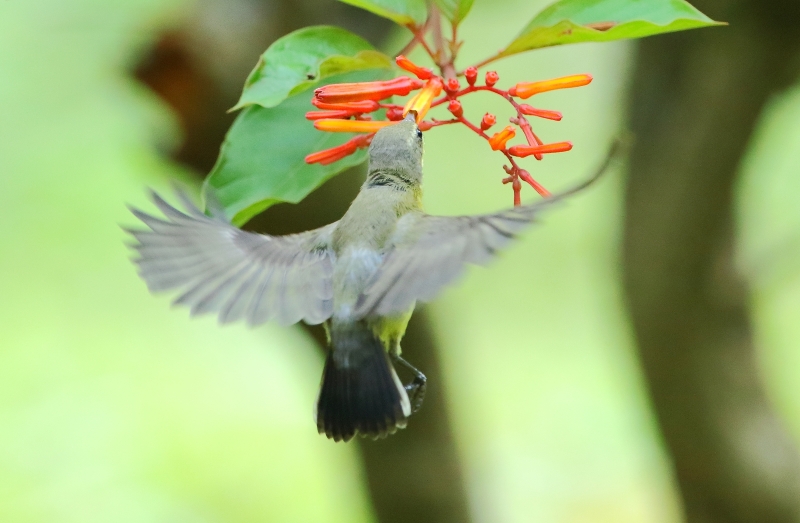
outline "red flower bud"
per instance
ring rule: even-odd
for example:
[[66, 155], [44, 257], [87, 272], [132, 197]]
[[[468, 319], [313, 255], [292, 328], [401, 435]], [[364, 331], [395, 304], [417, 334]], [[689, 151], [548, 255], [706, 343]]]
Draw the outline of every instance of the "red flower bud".
[[514, 177], [512, 182], [513, 196], [514, 200], [513, 203], [515, 207], [521, 205], [521, 184], [518, 177]]
[[364, 132], [371, 133], [375, 132], [384, 127], [394, 124], [394, 122], [388, 121], [343, 120], [337, 119], [322, 119], [315, 121], [314, 126], [318, 130], [330, 132], [353, 132], [362, 133]]
[[429, 68], [418, 66], [402, 55], [398, 55], [395, 60], [398, 66], [405, 70], [410, 72], [422, 80], [427, 80], [433, 77], [433, 71]]
[[403, 109], [398, 107], [391, 107], [386, 110], [386, 118], [391, 121], [398, 121], [403, 119]]
[[503, 149], [508, 141], [515, 136], [515, 128], [512, 126], [507, 126], [501, 131], [496, 133], [489, 139], [489, 143], [492, 149], [496, 151]]
[[480, 126], [483, 131], [485, 131], [492, 127], [496, 122], [496, 117], [490, 113], [486, 113], [482, 119]]
[[593, 78], [587, 74], [581, 74], [548, 80], [535, 82], [527, 82], [519, 83], [509, 89], [509, 95], [516, 96], [525, 99], [536, 94], [553, 90], [583, 86], [589, 84]]
[[474, 85], [477, 78], [477, 69], [474, 67], [470, 66], [465, 70], [464, 74], [467, 81], [470, 86]]
[[457, 100], [451, 100], [448, 104], [448, 109], [454, 116], [458, 118], [463, 115], [463, 108], [461, 102]]
[[432, 128], [433, 127], [433, 123], [428, 121], [423, 121], [419, 122], [418, 127], [420, 131], [426, 131]]
[[563, 152], [571, 150], [573, 146], [572, 146], [571, 142], [560, 142], [556, 143], [533, 146], [529, 145], [522, 145], [514, 146], [509, 149], [509, 153], [514, 156], [521, 157], [526, 157], [530, 155]]
[[485, 82], [487, 86], [491, 87], [495, 85], [499, 79], [499, 74], [495, 71], [490, 71], [485, 74]]
[[315, 90], [315, 96], [320, 102], [329, 103], [355, 102], [366, 100], [381, 100], [394, 95], [407, 95], [410, 91], [418, 89], [424, 85], [422, 81], [403, 76], [387, 81], [348, 83], [326, 85]]
[[522, 113], [526, 115], [530, 115], [552, 120], [559, 121], [562, 119], [562, 113], [555, 111], [546, 110], [540, 109], [535, 108], [527, 104], [522, 104], [518, 107]]
[[444, 88], [446, 92], [450, 94], [454, 94], [459, 90], [460, 86], [459, 82], [457, 78], [449, 78], [446, 83]]

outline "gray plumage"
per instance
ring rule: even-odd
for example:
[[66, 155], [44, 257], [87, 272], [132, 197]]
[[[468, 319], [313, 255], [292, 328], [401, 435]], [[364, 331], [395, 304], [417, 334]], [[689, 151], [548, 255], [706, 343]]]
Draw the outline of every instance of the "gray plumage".
[[152, 292], [180, 289], [181, 293], [172, 303], [189, 307], [192, 314], [217, 313], [221, 324], [244, 319], [252, 326], [272, 320], [286, 326], [302, 321], [317, 325], [330, 317], [333, 304], [331, 277], [333, 269], [333, 257], [329, 248], [332, 225], [304, 233], [277, 237], [243, 231], [220, 219], [206, 216], [186, 198], [182, 198], [189, 214], [182, 213], [167, 203], [157, 193], [152, 193], [153, 200], [167, 220], [157, 218], [136, 209], [131, 210], [151, 230], [129, 230], [138, 242], [134, 247], [139, 256], [134, 261], [139, 267], [139, 273]]
[[[216, 313], [221, 324], [243, 319], [253, 326], [272, 320], [286, 326], [301, 321], [316, 325], [330, 318], [333, 311], [333, 274], [336, 258], [331, 246], [331, 236], [339, 221], [315, 230], [284, 236], [273, 236], [243, 231], [219, 219], [206, 216], [187, 199], [183, 198], [188, 213], [181, 212], [153, 192], [151, 197], [167, 219], [160, 219], [136, 209], [130, 209], [150, 230], [128, 230], [138, 242], [133, 247], [139, 256], [133, 260], [139, 267], [139, 273], [153, 293], [176, 289], [182, 291], [173, 304], [188, 306], [192, 315]], [[413, 211], [400, 218], [384, 250], [378, 271], [369, 279], [365, 290], [358, 297], [353, 316], [358, 319], [371, 315], [389, 315], [405, 311], [416, 301], [429, 302], [447, 285], [458, 279], [467, 263], [484, 266], [524, 228], [535, 219], [542, 207], [555, 203], [548, 200], [537, 204], [512, 208], [499, 213], [477, 216], [441, 217]]]

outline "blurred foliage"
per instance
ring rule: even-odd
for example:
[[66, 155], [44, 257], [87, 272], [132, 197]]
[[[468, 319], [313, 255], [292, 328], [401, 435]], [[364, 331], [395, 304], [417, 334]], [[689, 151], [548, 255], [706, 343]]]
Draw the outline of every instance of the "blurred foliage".
[[[130, 57], [162, 27], [192, 7], [184, 1], [123, 0], [107, 5], [87, 0], [0, 2], [0, 171], [3, 180], [0, 195], [0, 333], [0, 522], [297, 521], [369, 521], [371, 517], [353, 447], [333, 444], [316, 434], [311, 414], [321, 363], [299, 330], [219, 328], [211, 318], [195, 321], [148, 294], [129, 261], [118, 224], [132, 224], [124, 202], [147, 208], [144, 186], [164, 187], [168, 178], [188, 179], [183, 172], [159, 159], [156, 148], [176, 143], [175, 125], [162, 107], [123, 76]], [[456, 430], [478, 522], [663, 523], [680, 520], [669, 472], [643, 392], [618, 282], [621, 177], [618, 173], [549, 215], [488, 270], [474, 270], [432, 307], [440, 340]], [[766, 378], [795, 435], [800, 435], [799, 343], [800, 272], [796, 263], [800, 218], [793, 196], [799, 188], [800, 91], [776, 101], [764, 121], [744, 172], [741, 195], [742, 266], [755, 283], [754, 303]], [[539, 123], [537, 133], [555, 140], [570, 137], [575, 151], [535, 164], [535, 174], [552, 189], [565, 188], [591, 170], [617, 131], [630, 48], [625, 44], [553, 48], [497, 63], [500, 78], [557, 77], [579, 70], [592, 71], [595, 83], [580, 92], [549, 93], [541, 99], [564, 109], [564, 121]], [[508, 200], [493, 156], [471, 145], [476, 138], [444, 127], [427, 138], [425, 200], [429, 212], [447, 214], [486, 212], [505, 206]], [[506, 10], [527, 21], [545, 5], [540, 2], [482, 0], [463, 23], [465, 61], [481, 59], [485, 49], [500, 49], [517, 30]], [[502, 104], [488, 97], [485, 108], [505, 115]]]

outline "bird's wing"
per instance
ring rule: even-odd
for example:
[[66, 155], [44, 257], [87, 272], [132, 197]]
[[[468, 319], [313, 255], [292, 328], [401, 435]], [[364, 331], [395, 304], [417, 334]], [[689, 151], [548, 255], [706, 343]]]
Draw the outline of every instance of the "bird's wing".
[[523, 229], [537, 218], [541, 211], [581, 191], [599, 179], [626, 148], [626, 140], [615, 140], [603, 161], [591, 177], [572, 188], [534, 204], [515, 207], [494, 214], [452, 217], [431, 216], [423, 213], [410, 213], [400, 218], [395, 232], [390, 239], [383, 262], [357, 301], [354, 313], [356, 317], [392, 315], [406, 311], [417, 301], [430, 301], [447, 285], [455, 281], [463, 271], [466, 263], [485, 265]]
[[433, 216], [422, 213], [410, 213], [400, 219], [395, 233], [390, 240], [387, 253], [381, 266], [357, 301], [355, 312], [357, 317], [376, 315], [389, 315], [408, 310], [415, 301], [429, 302], [447, 285], [455, 281], [462, 273], [466, 263], [485, 265], [525, 227], [535, 219], [541, 209], [551, 203], [546, 200], [538, 204], [513, 208], [495, 214], [451, 217]]
[[285, 326], [303, 320], [310, 324], [322, 323], [332, 315], [332, 292], [333, 253], [330, 247], [330, 236], [335, 224], [303, 233], [284, 236], [268, 236], [240, 230], [222, 219], [205, 216], [185, 195], [179, 194], [187, 210], [186, 214], [171, 206], [154, 192], [151, 197], [166, 219], [159, 219], [132, 207], [132, 211], [150, 230], [127, 230], [137, 241], [133, 247], [139, 255], [134, 260], [150, 290], [154, 292], [175, 289], [183, 291], [172, 303], [190, 306], [192, 314], [217, 313], [221, 324], [244, 318], [251, 325], [257, 325], [272, 319]]

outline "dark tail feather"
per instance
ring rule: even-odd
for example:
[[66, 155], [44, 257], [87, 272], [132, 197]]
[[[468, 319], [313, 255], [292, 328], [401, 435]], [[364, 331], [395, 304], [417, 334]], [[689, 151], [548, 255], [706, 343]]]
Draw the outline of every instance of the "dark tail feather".
[[334, 353], [353, 349], [346, 347], [328, 350], [316, 411], [316, 416], [319, 433], [337, 441], [348, 441], [357, 433], [375, 438], [383, 437], [405, 427], [410, 408], [408, 396], [395, 372], [381, 343], [369, 332], [361, 332], [355, 339], [348, 337], [348, 343], [358, 343], [357, 351], [345, 357], [335, 357]]

